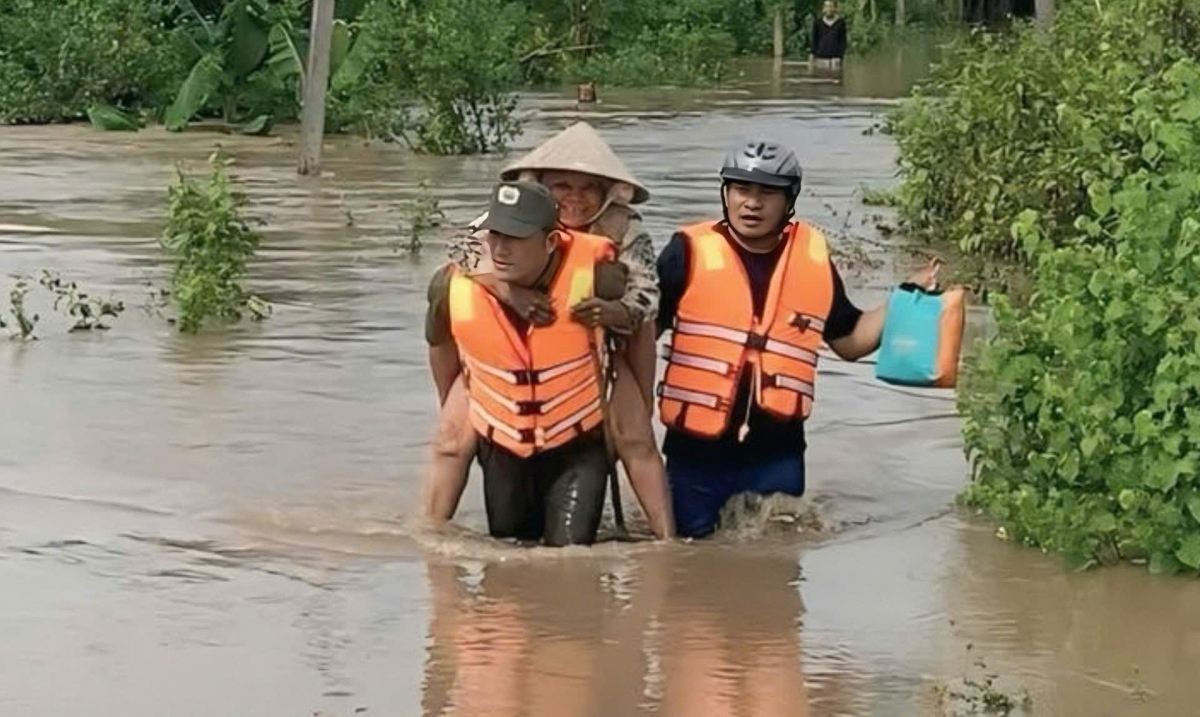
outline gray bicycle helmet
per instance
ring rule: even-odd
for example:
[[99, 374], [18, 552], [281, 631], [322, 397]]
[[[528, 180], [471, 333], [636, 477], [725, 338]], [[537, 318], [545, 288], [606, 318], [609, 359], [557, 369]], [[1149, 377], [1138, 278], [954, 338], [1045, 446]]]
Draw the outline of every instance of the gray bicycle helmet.
[[799, 195], [802, 179], [802, 168], [794, 152], [780, 144], [770, 141], [756, 140], [734, 149], [727, 154], [720, 172], [723, 182], [744, 182], [782, 188], [788, 191], [791, 206]]

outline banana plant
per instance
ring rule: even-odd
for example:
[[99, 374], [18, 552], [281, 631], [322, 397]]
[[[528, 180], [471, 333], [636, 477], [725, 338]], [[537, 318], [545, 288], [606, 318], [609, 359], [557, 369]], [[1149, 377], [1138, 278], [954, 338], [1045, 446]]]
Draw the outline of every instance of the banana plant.
[[[163, 119], [168, 130], [181, 131], [198, 113], [219, 108], [226, 123], [240, 123], [239, 130], [248, 133], [264, 133], [279, 115], [294, 116], [302, 98], [308, 40], [306, 9], [309, 0], [228, 0], [215, 23], [201, 14], [190, 0], [175, 0], [177, 10], [190, 29], [187, 36], [198, 58]], [[345, 69], [349, 76], [356, 76], [367, 63], [361, 54], [370, 46], [370, 42], [352, 42], [352, 23], [344, 18], [335, 20], [331, 56], [331, 82], [342, 82], [338, 75]], [[277, 102], [268, 106], [266, 112], [243, 113], [245, 105], [261, 107], [264, 97], [286, 97], [287, 110], [281, 113]]]
[[[335, 88], [349, 86], [364, 72], [370, 60], [374, 46], [372, 36], [346, 20], [339, 18], [334, 21], [331, 40], [330, 75], [330, 85]], [[302, 98], [306, 74], [307, 36], [298, 36], [288, 33], [283, 27], [277, 26], [272, 28], [269, 38], [269, 54], [266, 65], [275, 77], [285, 83], [294, 83], [297, 103]]]

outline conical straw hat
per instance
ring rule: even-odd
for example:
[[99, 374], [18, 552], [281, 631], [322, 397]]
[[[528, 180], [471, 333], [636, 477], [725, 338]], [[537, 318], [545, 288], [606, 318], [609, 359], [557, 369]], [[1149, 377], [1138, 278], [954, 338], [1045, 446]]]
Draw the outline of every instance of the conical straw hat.
[[504, 169], [500, 179], [507, 181], [515, 179], [522, 170], [545, 171], [550, 170], [583, 172], [630, 185], [634, 190], [632, 204], [645, 202], [649, 197], [649, 192], [629, 171], [603, 139], [590, 124], [580, 121], [568, 127]]

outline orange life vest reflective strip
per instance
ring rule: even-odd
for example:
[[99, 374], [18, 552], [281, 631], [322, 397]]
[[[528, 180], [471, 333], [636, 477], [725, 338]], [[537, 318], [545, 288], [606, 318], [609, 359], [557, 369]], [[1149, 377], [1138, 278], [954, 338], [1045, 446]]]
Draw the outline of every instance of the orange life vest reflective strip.
[[603, 344], [600, 334], [571, 319], [569, 307], [593, 294], [595, 264], [615, 256], [612, 241], [596, 235], [561, 231], [559, 250], [564, 253], [549, 292], [556, 310], [556, 319], [552, 325], [519, 331], [491, 293], [461, 272], [451, 278], [449, 302], [452, 332], [462, 361], [470, 400], [472, 426], [481, 435], [522, 458], [560, 446], [603, 422], [597, 352]]
[[688, 284], [680, 300], [666, 357], [667, 369], [658, 390], [660, 418], [667, 427], [714, 439], [728, 430], [741, 374], [748, 366], [753, 372], [753, 401], [766, 412], [784, 420], [805, 419], [810, 415], [815, 393], [818, 353], [833, 298], [833, 281], [826, 240], [820, 232], [802, 223], [791, 223], [785, 231], [785, 247], [773, 273], [762, 316], [756, 316], [749, 278], [738, 254], [714, 222], [684, 227], [689, 259]]

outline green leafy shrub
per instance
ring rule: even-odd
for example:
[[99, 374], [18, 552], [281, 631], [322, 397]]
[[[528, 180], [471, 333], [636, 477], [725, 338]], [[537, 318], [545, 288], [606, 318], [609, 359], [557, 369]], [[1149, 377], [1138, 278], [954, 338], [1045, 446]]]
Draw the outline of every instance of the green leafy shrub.
[[424, 238], [431, 230], [441, 226], [446, 219], [446, 213], [441, 209], [439, 200], [432, 194], [428, 180], [422, 180], [418, 185], [414, 196], [406, 203], [405, 218], [408, 228], [405, 233], [402, 221], [401, 232], [408, 236], [397, 248], [403, 247], [409, 254], [417, 255], [424, 244]]
[[366, 7], [359, 22], [363, 35], [356, 43], [361, 49], [347, 78], [334, 82], [330, 106], [331, 125], [340, 128], [353, 127], [384, 138], [405, 140], [414, 149], [440, 154], [467, 154], [501, 150], [521, 131], [513, 91], [520, 81], [519, 59], [525, 50], [520, 37], [527, 30], [524, 6], [502, 0], [440, 0], [428, 3], [411, 3], [406, 0], [376, 0]]
[[1116, 181], [1097, 179], [1088, 186], [1088, 206], [1063, 241], [1063, 229], [1027, 209], [1013, 225], [1012, 238], [1033, 261], [1034, 291], [1026, 307], [999, 296], [995, 308], [997, 331], [965, 373], [960, 403], [965, 418], [964, 436], [974, 475], [963, 499], [998, 520], [1014, 540], [1064, 554], [1081, 563], [1104, 563], [1123, 559], [1146, 560], [1153, 571], [1200, 573], [1200, 211], [1200, 64], [1183, 59], [1163, 72], [1157, 87], [1133, 91], [1124, 131], [1144, 139], [1141, 167]]
[[262, 302], [247, 292], [242, 285], [247, 266], [261, 240], [241, 215], [247, 199], [232, 186], [226, 169], [229, 162], [210, 157], [211, 172], [206, 182], [201, 182], [189, 177], [179, 168], [177, 180], [168, 190], [168, 221], [160, 242], [175, 262], [171, 292], [179, 312], [179, 326], [182, 332], [195, 332], [211, 320], [230, 321], [241, 318], [243, 310], [249, 309], [258, 318], [264, 314]]
[[847, 18], [847, 54], [854, 56], [865, 55], [885, 44], [897, 31], [893, 18], [876, 19], [872, 20], [864, 14]]
[[[533, 30], [525, 35], [533, 41], [522, 71], [526, 80], [535, 84], [595, 81], [606, 86], [702, 86], [721, 82], [726, 77], [731, 58], [742, 55], [771, 53], [775, 2], [732, 0], [608, 0], [601, 2], [582, 0], [531, 0], [527, 4]], [[799, 36], [791, 31], [798, 13], [793, 11], [793, 3], [784, 2], [785, 40]], [[817, 2], [808, 0], [796, 6]]]
[[1200, 47], [1200, 7], [1184, 0], [1127, 0], [1098, 7], [1089, 3], [1065, 4], [1048, 37], [1025, 25], [1003, 35], [977, 33], [946, 48], [944, 60], [890, 123], [898, 146], [903, 183], [898, 194], [901, 218], [911, 234], [931, 240], [953, 242], [968, 254], [1015, 263], [1030, 260], [1010, 230], [1013, 219], [1026, 208], [1037, 211], [1038, 227], [1053, 247], [1072, 239], [1101, 240], [1098, 234], [1079, 235], [1073, 230], [1077, 217], [1092, 214], [1088, 186], [1115, 181], [1155, 164], [1162, 139], [1128, 121], [1137, 91], [1162, 86], [1164, 73], [1180, 58], [1196, 55]]
[[643, 29], [636, 39], [614, 50], [599, 52], [582, 61], [575, 59], [565, 62], [561, 75], [570, 82], [601, 81], [610, 85], [632, 87], [658, 85], [690, 86], [717, 83], [726, 75], [729, 60], [734, 56], [736, 45], [734, 38], [727, 31], [714, 27], [687, 28], [680, 25], [670, 25], [663, 28]]
[[183, 54], [169, 27], [170, 10], [168, 0], [0, 0], [0, 123], [39, 123], [81, 119], [94, 104], [112, 105], [134, 110], [160, 107], [166, 104], [183, 69]]

